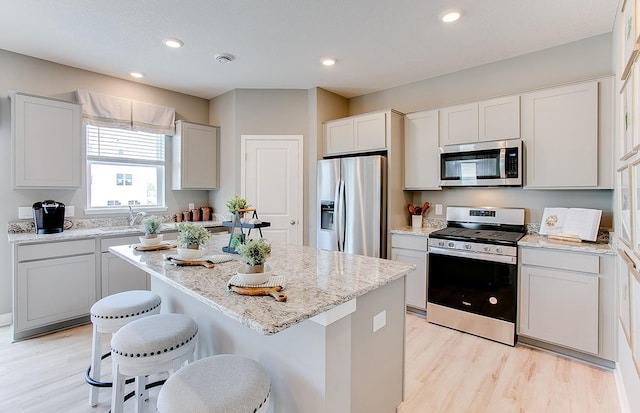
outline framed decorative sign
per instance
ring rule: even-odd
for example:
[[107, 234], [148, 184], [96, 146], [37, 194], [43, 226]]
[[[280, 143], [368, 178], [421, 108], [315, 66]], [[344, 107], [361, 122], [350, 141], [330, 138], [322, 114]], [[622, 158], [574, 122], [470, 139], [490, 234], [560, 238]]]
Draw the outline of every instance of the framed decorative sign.
[[632, 73], [623, 84], [620, 94], [621, 94], [621, 135], [622, 140], [621, 149], [621, 160], [625, 160], [633, 155], [634, 143], [634, 128], [633, 95], [634, 77]]
[[619, 235], [619, 239], [630, 248], [632, 248], [631, 237], [631, 207], [632, 201], [631, 197], [630, 174], [629, 166], [624, 166], [617, 170], [619, 177], [618, 181], [620, 186], [619, 191], [619, 203], [621, 214], [621, 232]]
[[626, 252], [622, 248], [618, 248], [618, 253], [621, 259], [617, 259], [618, 265], [618, 309], [619, 319], [628, 344], [631, 348], [631, 308], [630, 304], [631, 290], [631, 280], [633, 279], [635, 270], [633, 262]]
[[632, 271], [629, 281], [631, 291], [630, 300], [631, 309], [630, 320], [631, 346], [633, 359], [638, 372], [640, 372], [640, 279], [637, 271], [634, 275]]
[[636, 46], [636, 42], [638, 38], [636, 30], [636, 21], [635, 17], [636, 9], [635, 0], [625, 0], [622, 7], [623, 27], [623, 57], [622, 68], [624, 68], [622, 75], [622, 80], [627, 79], [632, 68], [633, 63], [638, 53], [638, 49]]

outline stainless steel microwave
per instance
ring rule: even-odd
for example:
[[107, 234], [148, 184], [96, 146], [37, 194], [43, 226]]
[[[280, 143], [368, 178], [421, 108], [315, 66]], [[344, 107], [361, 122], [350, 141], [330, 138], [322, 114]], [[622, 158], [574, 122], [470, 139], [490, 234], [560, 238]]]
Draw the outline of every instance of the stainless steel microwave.
[[440, 170], [441, 186], [522, 186], [522, 159], [523, 145], [520, 139], [499, 141], [482, 142], [471, 144], [445, 146], [440, 148]]

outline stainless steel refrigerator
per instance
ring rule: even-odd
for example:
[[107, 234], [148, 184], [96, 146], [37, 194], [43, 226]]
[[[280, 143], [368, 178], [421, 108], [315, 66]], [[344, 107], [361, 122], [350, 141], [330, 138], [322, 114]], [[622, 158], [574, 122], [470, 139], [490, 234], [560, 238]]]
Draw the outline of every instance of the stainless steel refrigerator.
[[317, 199], [319, 204], [317, 222], [317, 248], [331, 250], [376, 257], [386, 258], [387, 251], [386, 222], [386, 157], [378, 155], [328, 159], [318, 161], [317, 180], [318, 195]]

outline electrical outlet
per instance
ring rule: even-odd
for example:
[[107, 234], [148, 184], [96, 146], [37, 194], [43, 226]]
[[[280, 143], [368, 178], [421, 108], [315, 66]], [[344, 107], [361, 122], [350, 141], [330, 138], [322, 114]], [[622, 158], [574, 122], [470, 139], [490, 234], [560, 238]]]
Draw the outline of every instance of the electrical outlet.
[[189, 203], [188, 205], [188, 209], [191, 210], [195, 208], [195, 204], [193, 203]]
[[73, 206], [66, 205], [65, 208], [65, 217], [73, 217], [75, 214], [75, 207]]
[[21, 219], [32, 219], [33, 217], [32, 207], [19, 207], [18, 210], [18, 218]]
[[373, 331], [374, 333], [379, 330], [386, 325], [386, 309], [373, 317]]
[[443, 205], [441, 204], [436, 204], [435, 207], [435, 215], [442, 215], [443, 213]]

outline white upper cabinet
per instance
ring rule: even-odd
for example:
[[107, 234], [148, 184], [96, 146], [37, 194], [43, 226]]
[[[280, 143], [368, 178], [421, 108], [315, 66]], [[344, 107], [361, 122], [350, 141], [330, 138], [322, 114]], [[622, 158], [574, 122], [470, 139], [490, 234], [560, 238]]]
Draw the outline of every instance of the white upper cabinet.
[[172, 138], [172, 190], [179, 190], [191, 189], [196, 190], [203, 190], [218, 189], [218, 139], [219, 127], [194, 123], [178, 120], [176, 124], [176, 133]]
[[488, 141], [514, 139], [520, 138], [520, 95], [515, 95], [482, 101], [478, 103], [479, 124], [478, 141]]
[[419, 190], [440, 189], [440, 153], [438, 145], [438, 110], [431, 110], [407, 114], [404, 119], [404, 188], [408, 190]]
[[367, 114], [325, 122], [325, 135], [326, 155], [333, 155], [350, 153], [367, 152], [386, 149], [387, 133], [387, 121], [385, 112]]
[[473, 143], [480, 141], [490, 141], [520, 138], [520, 95], [515, 95], [443, 108], [440, 109], [440, 146]]
[[439, 111], [440, 128], [439, 139], [441, 146], [450, 145], [456, 145], [478, 141], [478, 102], [467, 104], [441, 108]]
[[79, 187], [81, 183], [81, 141], [82, 122], [81, 115], [81, 105], [76, 103], [17, 93], [11, 96], [12, 120], [11, 125], [12, 129], [13, 165], [13, 187], [18, 188], [72, 188]]
[[587, 82], [522, 94], [522, 135], [526, 150], [526, 187], [546, 189], [561, 188], [612, 188], [611, 134], [611, 82], [601, 81], [601, 90], [604, 94], [599, 103], [599, 81]]

